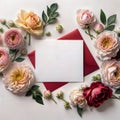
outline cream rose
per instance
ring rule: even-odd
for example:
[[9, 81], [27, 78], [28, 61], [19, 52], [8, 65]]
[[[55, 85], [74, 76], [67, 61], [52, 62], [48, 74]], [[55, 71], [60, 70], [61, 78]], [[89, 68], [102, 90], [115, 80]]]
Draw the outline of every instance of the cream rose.
[[111, 60], [109, 61], [105, 61], [102, 65], [102, 74], [103, 80], [102, 78], [103, 83], [104, 83], [109, 86], [112, 87], [120, 87], [120, 62], [115, 60]]
[[83, 9], [79, 10], [78, 9], [77, 16], [77, 21], [79, 25], [83, 28], [86, 28], [87, 27], [96, 21], [96, 20], [93, 13], [91, 11]]
[[3, 73], [3, 81], [5, 85], [6, 88], [13, 93], [16, 94], [20, 95], [25, 93], [31, 88], [34, 83], [35, 79], [34, 80], [34, 75], [30, 67], [24, 63], [19, 63], [15, 62], [11, 64], [8, 69], [6, 69]]
[[38, 15], [33, 12], [28, 12], [24, 10], [20, 10], [22, 11], [18, 14], [18, 19], [16, 20], [16, 24], [21, 27], [23, 28], [30, 33], [37, 35], [42, 35], [43, 33], [43, 25], [42, 21]]
[[111, 59], [111, 58], [116, 56], [120, 48], [120, 42], [116, 33], [111, 31], [106, 31], [102, 33], [98, 35], [98, 36], [95, 41], [95, 44], [94, 45], [97, 51], [97, 57], [101, 60], [107, 60]]
[[77, 106], [77, 104], [80, 108], [84, 108], [85, 107], [87, 103], [83, 95], [83, 91], [82, 90], [76, 89], [77, 90], [73, 90], [70, 94], [70, 97], [71, 103], [73, 106]]

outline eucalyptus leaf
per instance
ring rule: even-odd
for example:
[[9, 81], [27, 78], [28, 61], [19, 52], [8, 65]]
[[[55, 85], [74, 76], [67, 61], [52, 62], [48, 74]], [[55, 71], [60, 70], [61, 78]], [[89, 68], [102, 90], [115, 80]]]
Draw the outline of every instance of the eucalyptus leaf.
[[24, 61], [24, 58], [20, 57], [19, 57], [15, 59], [15, 61], [20, 62]]
[[120, 94], [120, 88], [118, 88], [115, 90], [115, 94]]
[[113, 31], [115, 27], [115, 25], [110, 25], [106, 27], [105, 30]]
[[77, 111], [80, 116], [81, 117], [82, 117], [83, 109], [84, 108], [80, 108], [78, 105], [77, 107]]
[[42, 18], [45, 24], [47, 21], [47, 16], [43, 10], [42, 14]]
[[115, 23], [117, 15], [115, 14], [111, 16], [110, 16], [107, 21], [107, 25], [111, 25], [111, 24]]
[[55, 22], [56, 20], [56, 18], [52, 18], [48, 20], [48, 23], [51, 24]]
[[100, 15], [100, 19], [103, 24], [106, 25], [106, 16], [103, 10], [101, 8]]
[[32, 95], [32, 91], [30, 89], [26, 94], [25, 96], [31, 96]]
[[53, 3], [50, 7], [52, 13], [54, 13], [58, 8], [58, 4], [57, 3]]

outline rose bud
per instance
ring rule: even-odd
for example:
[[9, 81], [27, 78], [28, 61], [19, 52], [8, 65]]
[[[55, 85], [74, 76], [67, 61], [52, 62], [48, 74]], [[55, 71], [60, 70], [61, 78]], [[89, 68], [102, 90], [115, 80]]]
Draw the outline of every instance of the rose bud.
[[57, 105], [57, 103], [53, 97], [51, 92], [48, 90], [44, 91], [44, 95], [43, 93], [45, 99], [51, 100], [49, 99], [53, 100], [53, 103], [54, 101]]
[[53, 98], [52, 97], [52, 93], [48, 90], [44, 91], [44, 98], [49, 99]]
[[10, 29], [4, 33], [3, 37], [3, 41], [4, 41], [6, 46], [11, 49], [19, 49], [24, 43], [22, 34], [20, 30], [16, 28], [12, 28]]
[[11, 27], [15, 27], [15, 24], [13, 20], [9, 20], [8, 23], [9, 26]]
[[60, 99], [62, 99], [64, 94], [62, 91], [61, 91], [57, 92], [57, 93], [56, 97]]
[[102, 24], [98, 23], [96, 23], [93, 28], [96, 33], [100, 33], [104, 30], [104, 26]]

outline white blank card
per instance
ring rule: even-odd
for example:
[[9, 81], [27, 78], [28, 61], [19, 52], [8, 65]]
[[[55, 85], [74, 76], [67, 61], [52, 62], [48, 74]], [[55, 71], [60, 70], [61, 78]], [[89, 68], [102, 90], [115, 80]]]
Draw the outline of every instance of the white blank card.
[[83, 82], [83, 41], [81, 40], [41, 40], [39, 43], [39, 47], [36, 48], [36, 68], [35, 72], [36, 76], [36, 80], [40, 82]]

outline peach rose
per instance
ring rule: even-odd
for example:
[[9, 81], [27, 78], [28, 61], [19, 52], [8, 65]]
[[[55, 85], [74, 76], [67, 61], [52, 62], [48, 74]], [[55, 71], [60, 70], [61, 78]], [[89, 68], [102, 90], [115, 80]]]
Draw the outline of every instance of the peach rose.
[[25, 93], [31, 88], [34, 83], [35, 79], [34, 80], [34, 75], [31, 68], [27, 65], [24, 63], [19, 63], [15, 62], [11, 64], [3, 73], [3, 81], [5, 85], [6, 89], [7, 89], [13, 93], [16, 94], [20, 95]]
[[102, 65], [102, 74], [103, 80], [102, 78], [103, 83], [104, 83], [109, 86], [112, 87], [120, 87], [120, 62], [115, 60], [111, 60], [109, 61], [105, 61]]
[[86, 28], [87, 27], [96, 21], [96, 20], [93, 13], [91, 11], [83, 9], [79, 10], [78, 9], [77, 16], [77, 21], [79, 25], [83, 28]]
[[80, 108], [84, 108], [85, 107], [87, 103], [83, 95], [83, 91], [82, 90], [76, 89], [77, 90], [73, 90], [70, 94], [70, 97], [71, 103], [73, 106], [77, 106], [77, 104]]
[[8, 51], [1, 47], [0, 48], [0, 72], [1, 72], [7, 68], [9, 64], [10, 60], [10, 55], [9, 57]]
[[94, 45], [97, 51], [97, 57], [101, 60], [107, 60], [111, 59], [111, 58], [116, 56], [120, 48], [120, 43], [118, 37], [116, 33], [111, 31], [106, 31], [102, 33], [98, 35], [98, 36], [95, 41], [95, 44]]
[[18, 14], [18, 19], [16, 20], [16, 24], [21, 27], [23, 28], [30, 33], [37, 35], [42, 35], [43, 33], [43, 25], [42, 21], [38, 15], [32, 12], [28, 12], [24, 10], [20, 10], [22, 11]]

